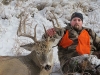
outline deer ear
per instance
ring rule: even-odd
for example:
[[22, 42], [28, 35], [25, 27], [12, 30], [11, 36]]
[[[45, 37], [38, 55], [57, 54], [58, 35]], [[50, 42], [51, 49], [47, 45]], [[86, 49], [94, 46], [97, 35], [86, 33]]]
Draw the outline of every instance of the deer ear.
[[32, 51], [33, 51], [32, 46], [33, 48], [34, 43], [31, 43], [23, 45], [19, 46], [22, 47], [27, 50]]

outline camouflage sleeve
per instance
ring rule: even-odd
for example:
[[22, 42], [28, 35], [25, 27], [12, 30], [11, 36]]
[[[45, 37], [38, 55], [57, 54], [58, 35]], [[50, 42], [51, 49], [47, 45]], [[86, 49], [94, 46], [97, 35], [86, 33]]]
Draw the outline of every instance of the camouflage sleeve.
[[67, 50], [66, 50], [63, 48], [59, 46], [58, 47], [58, 57], [60, 62], [60, 66], [63, 73], [66, 73], [68, 68], [69, 61], [69, 57], [67, 55]]
[[91, 36], [93, 40], [93, 45], [95, 46], [98, 51], [100, 51], [100, 37], [98, 37], [96, 33], [90, 29], [89, 28], [89, 33]]

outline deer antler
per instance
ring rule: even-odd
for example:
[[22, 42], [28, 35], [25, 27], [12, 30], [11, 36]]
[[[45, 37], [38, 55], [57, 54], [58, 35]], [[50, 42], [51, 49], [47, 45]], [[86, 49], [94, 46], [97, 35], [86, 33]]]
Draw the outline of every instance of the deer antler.
[[[54, 21], [53, 19], [52, 21], [52, 18], [51, 19], [53, 26], [57, 34], [56, 33], [56, 37], [60, 37], [64, 34], [64, 30], [66, 29], [62, 28], [61, 28], [60, 24], [59, 24], [57, 19], [55, 15], [54, 16], [54, 12], [50, 12], [53, 14], [54, 18], [56, 21], [57, 26], [55, 26]], [[49, 16], [51, 17], [50, 15]]]
[[[61, 28], [55, 15], [54, 16], [54, 12], [50, 12], [53, 14], [55, 21], [56, 19], [57, 27], [60, 28]], [[55, 29], [54, 21], [51, 19], [52, 22]], [[51, 16], [50, 15], [50, 17], [51, 17]]]
[[[25, 24], [28, 14], [23, 21], [22, 19], [22, 15], [21, 17], [20, 20], [21, 18], [20, 22], [17, 32], [18, 37], [19, 36], [23, 36], [31, 38], [34, 42], [37, 42], [36, 35], [36, 28], [37, 24], [35, 27], [34, 32], [34, 37], [30, 35], [26, 34], [26, 28]], [[24, 33], [21, 32], [22, 25], [23, 25]]]
[[45, 27], [43, 23], [44, 30], [47, 38], [46, 40], [49, 42], [50, 38], [51, 37], [47, 36], [46, 28]]
[[46, 29], [43, 23], [44, 30], [47, 35], [46, 31]]

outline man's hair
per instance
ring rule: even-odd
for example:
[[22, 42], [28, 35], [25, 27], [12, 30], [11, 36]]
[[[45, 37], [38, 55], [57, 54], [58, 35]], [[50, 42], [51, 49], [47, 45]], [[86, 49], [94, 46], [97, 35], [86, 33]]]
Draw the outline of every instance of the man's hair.
[[83, 15], [81, 13], [77, 12], [76, 12], [72, 14], [71, 19], [71, 20], [76, 17], [80, 18], [82, 21], [83, 23]]

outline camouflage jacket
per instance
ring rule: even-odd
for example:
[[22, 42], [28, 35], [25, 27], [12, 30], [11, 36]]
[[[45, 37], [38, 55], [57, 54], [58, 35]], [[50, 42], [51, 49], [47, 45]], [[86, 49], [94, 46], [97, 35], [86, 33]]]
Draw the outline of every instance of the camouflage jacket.
[[[76, 47], [78, 43], [78, 39], [77, 36], [80, 35], [81, 31], [84, 29], [89, 33], [90, 37], [90, 43], [91, 49], [91, 53], [92, 55], [93, 51], [98, 51], [96, 50], [100, 51], [100, 39], [95, 32], [88, 28], [83, 27], [82, 30], [78, 31], [76, 31], [76, 30], [72, 28], [70, 24], [69, 24], [65, 27], [65, 31], [64, 31], [65, 33], [67, 29], [69, 32], [69, 37], [72, 41], [73, 40], [74, 43], [68, 47], [66, 48], [64, 48], [60, 46], [59, 45], [60, 41], [58, 44], [58, 59], [59, 57], [61, 67], [63, 67], [63, 66], [67, 61], [68, 60], [73, 57], [78, 56], [78, 53], [76, 51]], [[62, 35], [62, 37], [63, 37], [63, 36]], [[66, 42], [67, 42], [67, 41], [66, 40]]]

